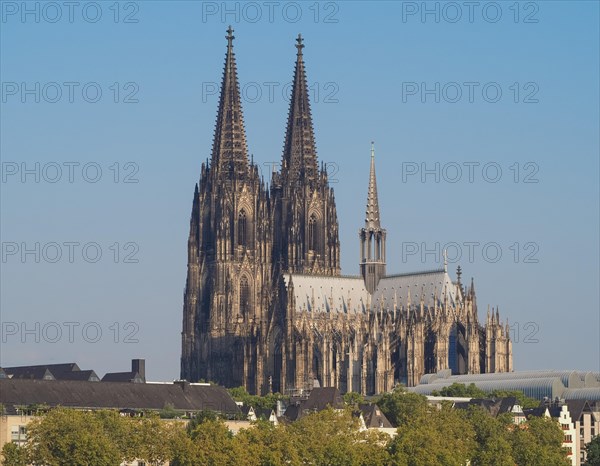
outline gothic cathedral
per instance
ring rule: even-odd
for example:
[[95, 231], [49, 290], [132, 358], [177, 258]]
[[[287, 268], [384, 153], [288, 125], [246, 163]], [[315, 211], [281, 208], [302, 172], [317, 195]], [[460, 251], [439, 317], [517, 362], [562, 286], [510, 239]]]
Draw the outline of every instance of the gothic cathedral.
[[194, 190], [188, 245], [188, 264], [183, 311], [181, 378], [189, 381], [210, 380], [229, 387], [244, 386], [250, 393], [263, 394], [270, 392], [288, 393], [318, 384], [366, 394], [389, 392], [397, 383], [415, 386], [424, 375], [447, 369], [457, 374], [512, 371], [512, 345], [507, 324], [501, 324], [498, 310], [489, 311], [485, 325], [479, 323], [474, 283], [463, 285], [459, 266], [456, 281], [451, 280], [446, 267], [426, 272], [386, 275], [386, 230], [381, 227], [373, 148], [371, 152], [365, 224], [359, 233], [360, 255], [360, 276], [341, 276], [340, 247], [335, 197], [323, 166], [318, 165], [301, 39], [298, 35], [296, 62], [281, 166], [267, 185], [259, 175], [258, 167], [249, 159], [233, 43], [234, 36], [230, 26], [211, 160], [202, 165], [200, 179]]

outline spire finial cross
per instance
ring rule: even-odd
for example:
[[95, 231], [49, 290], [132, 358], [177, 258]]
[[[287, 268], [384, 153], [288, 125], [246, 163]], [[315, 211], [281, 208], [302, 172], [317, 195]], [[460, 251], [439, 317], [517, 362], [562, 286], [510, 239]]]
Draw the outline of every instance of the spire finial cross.
[[227, 34], [226, 38], [228, 41], [228, 46], [230, 47], [232, 46], [232, 42], [235, 37], [233, 34], [234, 30], [232, 28], [230, 24], [229, 26], [226, 32], [227, 32]]
[[374, 141], [371, 141], [371, 157], [373, 157], [374, 159], [375, 154], [374, 143], [375, 145]]
[[448, 259], [447, 255], [447, 251], [445, 248], [443, 252], [444, 262], [444, 271], [447, 272]]
[[297, 42], [296, 47], [298, 50], [298, 54], [302, 54], [302, 48], [304, 48], [303, 39], [300, 33], [299, 33], [297, 38], [296, 41]]

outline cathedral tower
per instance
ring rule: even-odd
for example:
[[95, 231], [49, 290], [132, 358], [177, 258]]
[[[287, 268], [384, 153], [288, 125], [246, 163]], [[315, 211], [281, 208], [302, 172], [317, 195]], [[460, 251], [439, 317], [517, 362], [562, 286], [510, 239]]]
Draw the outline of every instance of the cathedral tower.
[[329, 186], [326, 170], [323, 164], [319, 169], [318, 164], [305, 68], [303, 57], [303, 39], [299, 34], [296, 45], [297, 51], [295, 70], [280, 173], [274, 175], [271, 189], [275, 210], [274, 257], [281, 272], [320, 274], [335, 276], [340, 274], [340, 248], [337, 215], [333, 190]]
[[385, 276], [386, 272], [385, 246], [386, 240], [386, 230], [381, 228], [375, 169], [375, 162], [374, 143], [372, 143], [369, 181], [365, 225], [359, 232], [360, 242], [360, 272], [365, 282], [365, 286], [369, 293], [374, 293], [381, 278]]
[[257, 365], [257, 343], [265, 331], [263, 323], [268, 308], [271, 272], [270, 223], [269, 197], [255, 165], [249, 161], [233, 43], [233, 31], [230, 26], [227, 32], [227, 49], [211, 158], [209, 163], [202, 165], [200, 183], [195, 187], [188, 245], [188, 269], [184, 300], [181, 370], [181, 377], [191, 381], [202, 379], [224, 381], [229, 385], [245, 385], [254, 390], [261, 382], [260, 365]]

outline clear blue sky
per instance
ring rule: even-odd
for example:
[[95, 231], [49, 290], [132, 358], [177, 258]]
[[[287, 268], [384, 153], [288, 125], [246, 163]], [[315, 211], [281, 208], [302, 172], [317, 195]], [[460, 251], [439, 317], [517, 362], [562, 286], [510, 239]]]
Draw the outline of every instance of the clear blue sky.
[[[461, 245], [464, 282], [475, 276], [481, 320], [489, 303], [514, 325], [514, 369], [571, 368], [599, 371], [599, 2], [503, 2], [470, 12], [465, 4], [427, 3], [435, 13], [421, 17], [421, 2], [281, 3], [271, 12], [267, 3], [226, 3], [233, 12], [222, 19], [221, 2], [100, 2], [100, 11], [84, 2], [72, 12], [63, 4], [27, 3], [32, 12], [22, 16], [21, 2], [2, 2], [1, 32], [2, 132], [1, 236], [5, 255], [1, 267], [2, 366], [73, 361], [99, 372], [127, 370], [131, 357], [146, 357], [149, 379], [170, 380], [179, 376], [180, 338], [187, 241], [192, 196], [202, 163], [210, 154], [217, 104], [212, 85], [220, 82], [225, 51], [225, 28], [232, 23], [240, 81], [245, 90], [244, 110], [249, 149], [259, 164], [280, 160], [288, 105], [280, 90], [292, 79], [296, 34], [303, 33], [308, 80], [315, 91], [312, 106], [319, 160], [331, 163], [340, 225], [343, 274], [358, 273], [358, 231], [364, 219], [371, 139], [375, 141], [381, 217], [388, 234], [388, 272], [404, 272], [438, 267], [440, 257], [403, 254], [415, 246], [420, 250], [448, 243], [451, 260]], [[33, 248], [40, 243], [39, 264], [34, 253], [20, 257], [22, 247]], [[433, 173], [421, 178], [422, 167], [439, 172], [439, 183]], [[72, 264], [66, 242], [76, 242]], [[467, 243], [479, 242], [470, 261]], [[424, 91], [440, 84], [437, 96]], [[473, 182], [469, 182], [469, 163], [474, 163]], [[22, 182], [22, 168], [34, 170]], [[99, 246], [103, 257], [91, 263]], [[499, 246], [503, 257], [492, 262]], [[502, 96], [493, 104], [498, 88]]]

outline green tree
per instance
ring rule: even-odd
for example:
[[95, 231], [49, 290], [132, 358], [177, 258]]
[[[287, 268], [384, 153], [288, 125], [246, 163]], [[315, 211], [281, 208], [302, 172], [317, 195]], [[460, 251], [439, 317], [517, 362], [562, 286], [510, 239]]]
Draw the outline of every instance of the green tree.
[[124, 461], [143, 460], [154, 465], [168, 461], [174, 456], [173, 447], [181, 437], [186, 436], [183, 424], [177, 421], [162, 421], [157, 413], [147, 413], [140, 417], [124, 417], [114, 410], [83, 411], [71, 409], [57, 408], [34, 420], [28, 426], [28, 440], [26, 451], [31, 463], [52, 466], [71, 465], [76, 466], [93, 464], [98, 466], [119, 464]]
[[468, 419], [475, 432], [475, 438], [477, 446], [473, 456], [471, 464], [474, 466], [514, 466], [516, 463], [512, 456], [512, 447], [509, 438], [511, 430], [515, 428], [510, 415], [503, 415], [495, 418], [478, 406], [473, 406], [467, 412]]
[[587, 455], [586, 463], [585, 464], [589, 466], [600, 466], [600, 436], [595, 436], [585, 447]]
[[27, 453], [26, 449], [19, 446], [13, 443], [6, 443], [2, 450], [2, 464], [6, 466], [25, 466], [29, 464], [27, 457]]
[[210, 410], [203, 410], [195, 414], [195, 416], [191, 419], [187, 425], [187, 432], [190, 434], [195, 430], [197, 426], [207, 421], [216, 421], [220, 419], [220, 418], [217, 412]]
[[247, 400], [251, 399], [252, 395], [249, 394], [244, 386], [238, 386], [240, 387], [236, 387], [228, 389], [228, 391], [232, 398], [236, 401], [246, 403]]
[[356, 392], [348, 392], [343, 395], [343, 399], [346, 404], [346, 405], [353, 406], [363, 404], [365, 403], [365, 399], [363, 395]]
[[96, 411], [86, 412], [86, 415], [93, 419], [98, 425], [111, 444], [115, 447], [123, 461], [133, 461], [138, 453], [138, 449], [132, 432], [133, 428], [131, 421], [134, 418], [127, 416], [121, 416], [120, 413], [114, 410], [98, 410]]
[[149, 413], [142, 417], [127, 418], [126, 421], [129, 434], [129, 441], [133, 453], [129, 458], [135, 458], [146, 461], [151, 464], [161, 464], [170, 460], [174, 457], [175, 453], [173, 446], [176, 442], [176, 438], [185, 435], [185, 424], [180, 421], [174, 421], [162, 420], [158, 413]]
[[106, 416], [102, 418], [95, 413], [68, 409], [58, 408], [52, 410], [45, 415], [32, 421], [28, 426], [28, 447], [31, 463], [49, 466], [86, 466], [92, 464], [99, 466], [112, 466], [120, 463], [127, 457], [120, 450], [111, 437], [111, 432], [118, 431], [120, 427], [113, 416]]
[[436, 466], [441, 465], [454, 466], [463, 466], [474, 456], [477, 447], [474, 430], [469, 421], [465, 412], [443, 405], [441, 409], [433, 408], [429, 411], [422, 411], [415, 413], [415, 417], [409, 422], [401, 423], [397, 430], [397, 436], [390, 442], [389, 450], [392, 460], [392, 464], [414, 466]]
[[423, 412], [427, 410], [428, 406], [427, 397], [416, 393], [406, 391], [405, 387], [397, 387], [393, 392], [384, 394], [377, 402], [378, 406], [394, 427], [409, 422]]
[[223, 421], [219, 419], [213, 420], [208, 419], [194, 427], [188, 436], [175, 438], [173, 466], [192, 466], [201, 464], [209, 466], [226, 465], [243, 465], [243, 456], [231, 433]]
[[453, 383], [452, 385], [442, 388], [431, 393], [434, 396], [457, 397], [482, 398], [489, 397], [484, 391], [480, 389], [473, 383], [467, 385], [459, 383]]
[[532, 417], [525, 423], [513, 429], [510, 437], [513, 453], [513, 457], [518, 465], [539, 466], [566, 466], [571, 463], [567, 458], [567, 450], [561, 446], [564, 439], [564, 434], [555, 420], [544, 417]]
[[183, 413], [182, 411], [178, 410], [175, 409], [173, 404], [171, 403], [166, 403], [163, 409], [159, 411], [159, 417], [162, 419], [173, 419], [182, 417]]
[[508, 390], [493, 390], [487, 397], [498, 398], [514, 397], [517, 399], [517, 403], [523, 408], [535, 408], [540, 405], [540, 401], [536, 399], [528, 397], [521, 391], [516, 390], [512, 391]]
[[290, 398], [278, 393], [271, 393], [264, 396], [251, 395], [246, 390], [244, 386], [228, 389], [230, 394], [235, 401], [241, 402], [246, 406], [251, 406], [258, 409], [276, 409], [277, 401], [289, 399]]
[[389, 464], [389, 457], [383, 445], [388, 438], [386, 434], [362, 432], [359, 431], [359, 419], [352, 415], [352, 409], [340, 410], [330, 408], [303, 417], [289, 426], [289, 431], [293, 442], [303, 464], [334, 465], [349, 465], [380, 466]]
[[295, 466], [301, 464], [299, 454], [286, 425], [276, 426], [266, 421], [257, 421], [250, 429], [243, 429], [235, 436], [235, 440], [238, 445], [240, 451], [244, 452], [247, 466], [285, 466], [283, 465]]

